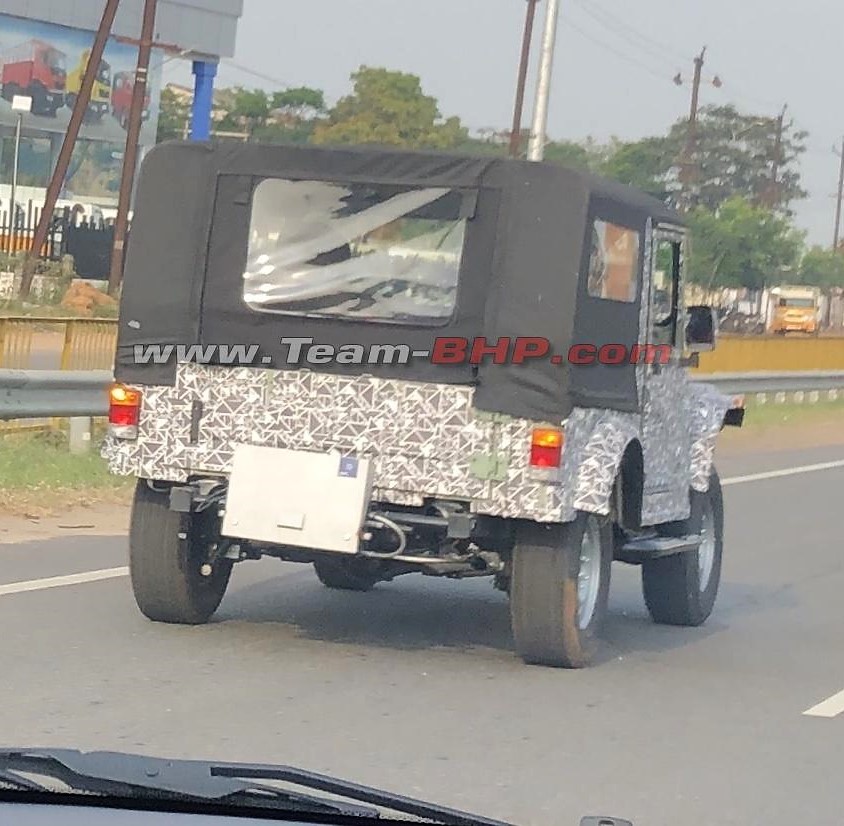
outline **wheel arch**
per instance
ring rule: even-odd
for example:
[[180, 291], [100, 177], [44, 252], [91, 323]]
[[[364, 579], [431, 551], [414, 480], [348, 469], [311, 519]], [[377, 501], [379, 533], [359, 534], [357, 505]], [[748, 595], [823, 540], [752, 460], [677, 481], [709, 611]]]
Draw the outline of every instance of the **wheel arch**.
[[[610, 410], [584, 410], [579, 417], [573, 416], [567, 430], [564, 475], [565, 497], [571, 510], [606, 516], [612, 512], [618, 478], [623, 468], [634, 478], [643, 479], [643, 455], [640, 440], [638, 416]], [[634, 485], [627, 506], [636, 509], [637, 490]]]
[[724, 395], [711, 385], [690, 383], [692, 410], [690, 421], [691, 443], [691, 463], [690, 484], [691, 488], [700, 492], [705, 492], [709, 489], [710, 474], [714, 465], [714, 458], [717, 439], [724, 426], [727, 415], [733, 406], [732, 399]]
[[623, 527], [634, 530], [641, 527], [644, 488], [644, 454], [640, 440], [636, 437], [628, 443], [621, 458], [617, 472], [616, 499], [615, 505], [619, 523]]

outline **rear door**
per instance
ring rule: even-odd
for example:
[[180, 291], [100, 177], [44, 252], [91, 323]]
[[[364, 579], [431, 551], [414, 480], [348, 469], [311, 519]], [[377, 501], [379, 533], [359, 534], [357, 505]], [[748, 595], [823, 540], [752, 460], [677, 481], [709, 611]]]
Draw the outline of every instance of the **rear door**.
[[[473, 473], [473, 463], [488, 452], [494, 426], [476, 421], [472, 409], [472, 366], [438, 367], [423, 357], [402, 361], [400, 351], [430, 351], [436, 336], [473, 336], [482, 326], [482, 294], [490, 268], [477, 251], [491, 246], [472, 231], [475, 200], [458, 190], [224, 175], [219, 180], [202, 301], [201, 342], [206, 347], [225, 343], [259, 347], [256, 358], [249, 366], [214, 364], [217, 380], [208, 381], [204, 432], [218, 445], [245, 442], [298, 450], [335, 451], [374, 459], [375, 496], [389, 492], [389, 500], [436, 496], [478, 500], [489, 497], [490, 481]], [[330, 359], [289, 362], [290, 348], [281, 339], [309, 339], [312, 346], [362, 349], [368, 357], [377, 348], [390, 348], [377, 363]], [[476, 211], [496, 209], [498, 204], [481, 199]], [[398, 272], [404, 280], [401, 291], [393, 287]]]

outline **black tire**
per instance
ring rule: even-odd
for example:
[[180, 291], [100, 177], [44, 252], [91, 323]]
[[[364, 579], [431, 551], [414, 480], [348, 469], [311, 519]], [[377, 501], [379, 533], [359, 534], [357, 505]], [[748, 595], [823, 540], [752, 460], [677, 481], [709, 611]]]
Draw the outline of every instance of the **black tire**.
[[642, 582], [645, 601], [652, 619], [659, 624], [696, 627], [703, 624], [713, 612], [720, 583], [723, 546], [723, 501], [721, 485], [717, 472], [713, 469], [708, 490], [705, 494], [692, 490], [690, 494], [691, 512], [688, 520], [664, 526], [660, 531], [663, 535], [680, 536], [704, 533], [704, 543], [708, 537], [712, 540], [711, 563], [702, 565], [701, 560], [707, 561], [703, 549], [645, 562], [642, 568]]
[[47, 91], [43, 84], [36, 82], [30, 88], [30, 92], [32, 99], [32, 114], [43, 116], [49, 114], [49, 106], [47, 102]]
[[318, 578], [322, 584], [331, 589], [361, 592], [370, 591], [382, 579], [366, 559], [355, 559], [324, 557], [314, 560], [313, 566]]
[[68, 93], [65, 98], [65, 103], [66, 107], [72, 111], [75, 107], [76, 100], [77, 98], [76, 94], [72, 93]]
[[[203, 514], [187, 515], [169, 511], [169, 494], [152, 490], [142, 478], [136, 485], [131, 518], [129, 542], [131, 583], [138, 607], [148, 619], [158, 622], [195, 625], [206, 623], [218, 608], [230, 580], [232, 561], [224, 559], [218, 560], [210, 576], [204, 578], [200, 572], [208, 543], [215, 540], [217, 515], [213, 510]], [[180, 541], [179, 532], [187, 533], [187, 539]]]
[[[608, 521], [590, 514], [580, 513], [574, 522], [562, 525], [544, 525], [536, 523], [524, 523], [519, 526], [513, 553], [510, 593], [511, 624], [517, 652], [526, 663], [556, 667], [581, 668], [589, 665], [594, 656], [607, 611], [613, 550], [611, 526]], [[578, 584], [581, 571], [581, 554], [586, 536], [591, 536], [597, 556], [594, 563], [595, 585], [592, 598], [585, 603], [588, 616], [580, 620], [581, 602]]]

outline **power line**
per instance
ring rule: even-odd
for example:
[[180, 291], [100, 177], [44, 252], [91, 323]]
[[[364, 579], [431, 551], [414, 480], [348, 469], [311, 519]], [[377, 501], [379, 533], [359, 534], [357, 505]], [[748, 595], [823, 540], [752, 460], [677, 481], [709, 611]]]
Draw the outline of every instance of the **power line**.
[[567, 26], [580, 34], [584, 37], [600, 47], [612, 53], [617, 57], [635, 66], [653, 76], [665, 82], [672, 82], [668, 73], [663, 73], [653, 67], [605, 42], [579, 26], [570, 19], [567, 19]]
[[[577, 3], [583, 11], [602, 25], [613, 30], [630, 44], [636, 46], [632, 41], [631, 37], [639, 41], [638, 49], [647, 50], [649, 55], [663, 61], [669, 62], [668, 57], [685, 62], [687, 58], [672, 46], [667, 45], [647, 35], [634, 27], [625, 20], [620, 20], [618, 16], [596, 4], [593, 0], [587, 4], [586, 0], [577, 0]], [[658, 50], [658, 54], [652, 50]]]
[[288, 82], [274, 77], [250, 68], [228, 58], [224, 58], [224, 62], [228, 65], [244, 73], [271, 83], [282, 89], [288, 89], [292, 87]]

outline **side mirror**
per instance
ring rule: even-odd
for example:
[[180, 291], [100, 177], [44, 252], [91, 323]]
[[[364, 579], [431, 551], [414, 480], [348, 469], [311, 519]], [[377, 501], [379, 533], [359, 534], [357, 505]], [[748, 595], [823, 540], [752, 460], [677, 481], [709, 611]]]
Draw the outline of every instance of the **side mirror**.
[[716, 344], [718, 329], [718, 319], [717, 312], [714, 308], [706, 306], [690, 306], [688, 310], [688, 317], [686, 329], [686, 344], [691, 352], [704, 352], [713, 350]]

